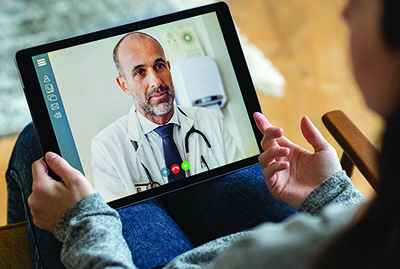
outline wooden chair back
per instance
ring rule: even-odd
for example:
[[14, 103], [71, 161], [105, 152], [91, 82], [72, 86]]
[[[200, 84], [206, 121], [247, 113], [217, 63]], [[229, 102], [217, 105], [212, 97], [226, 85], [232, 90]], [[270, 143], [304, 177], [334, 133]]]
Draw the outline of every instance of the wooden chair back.
[[347, 175], [351, 178], [353, 171], [355, 165], [376, 192], [379, 182], [379, 175], [378, 162], [380, 153], [376, 148], [347, 116], [345, 113], [339, 110], [335, 110], [327, 113], [322, 117], [322, 121], [328, 130], [343, 150], [341, 161], [342, 168], [346, 171]]

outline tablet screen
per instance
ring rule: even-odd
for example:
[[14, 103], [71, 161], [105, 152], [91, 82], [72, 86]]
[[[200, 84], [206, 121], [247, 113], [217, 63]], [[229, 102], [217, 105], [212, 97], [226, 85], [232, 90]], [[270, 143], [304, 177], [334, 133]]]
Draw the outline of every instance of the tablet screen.
[[177, 181], [184, 181], [193, 176], [258, 155], [260, 151], [248, 111], [244, 100], [227, 46], [229, 41], [224, 36], [215, 11], [125, 33], [36, 55], [31, 57], [61, 154], [71, 165], [83, 173], [107, 202], [112, 201]]

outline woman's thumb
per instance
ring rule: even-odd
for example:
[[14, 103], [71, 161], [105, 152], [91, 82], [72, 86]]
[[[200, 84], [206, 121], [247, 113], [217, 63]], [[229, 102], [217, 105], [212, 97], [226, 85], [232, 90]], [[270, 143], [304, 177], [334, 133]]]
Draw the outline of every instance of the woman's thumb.
[[301, 128], [303, 135], [308, 142], [313, 148], [315, 152], [318, 152], [323, 150], [330, 146], [329, 144], [324, 138], [320, 132], [311, 121], [307, 116], [304, 116], [301, 121]]
[[52, 152], [47, 152], [45, 156], [46, 163], [47, 163], [51, 170], [61, 178], [66, 185], [69, 185], [69, 179], [78, 172], [78, 171], [71, 166], [70, 166], [68, 162], [60, 156]]

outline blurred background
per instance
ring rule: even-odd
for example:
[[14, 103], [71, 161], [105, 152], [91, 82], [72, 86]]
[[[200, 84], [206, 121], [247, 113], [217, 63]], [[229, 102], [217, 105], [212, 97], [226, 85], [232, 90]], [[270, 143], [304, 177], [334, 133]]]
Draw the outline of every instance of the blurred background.
[[[379, 136], [383, 126], [380, 118], [366, 107], [359, 91], [353, 80], [350, 60], [348, 54], [347, 31], [339, 13], [346, 0], [227, 0], [237, 27], [240, 33], [242, 43], [261, 105], [264, 113], [274, 125], [284, 128], [285, 135], [294, 142], [312, 150], [300, 133], [300, 118], [307, 114], [321, 131], [328, 141], [332, 143], [341, 155], [341, 150], [328, 133], [322, 123], [321, 116], [330, 110], [341, 109], [352, 119], [375, 146], [380, 144]], [[10, 1], [0, 0], [1, 5], [0, 14], [0, 59], [2, 66], [0, 72], [0, 225], [6, 224], [6, 191], [5, 172], [10, 155], [18, 134], [26, 124], [30, 122], [30, 117], [13, 60], [14, 53], [19, 49], [55, 40], [89, 32], [212, 2], [208, 0], [170, 0], [160, 1], [116, 0], [58, 1], [42, 0], [38, 1], [20, 0]], [[375, 194], [356, 170], [353, 179], [354, 183], [367, 198]]]

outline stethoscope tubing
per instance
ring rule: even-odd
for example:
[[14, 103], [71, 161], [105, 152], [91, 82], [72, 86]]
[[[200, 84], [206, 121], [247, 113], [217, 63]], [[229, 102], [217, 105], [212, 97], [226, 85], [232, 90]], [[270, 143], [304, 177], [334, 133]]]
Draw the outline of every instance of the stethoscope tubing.
[[[211, 149], [212, 148], [210, 143], [208, 139], [204, 133], [192, 126], [192, 128], [186, 133], [185, 138], [185, 151], [187, 155], [189, 152], [189, 137], [194, 133], [196, 133], [200, 135], [203, 139], [209, 149]], [[143, 168], [150, 183], [152, 184], [157, 183], [159, 186], [159, 183], [154, 181], [149, 171], [145, 165], [141, 162]], [[200, 155], [202, 164], [204, 164], [209, 171], [210, 169], [203, 155]], [[136, 151], [138, 150], [138, 145], [137, 141], [131, 141]], [[182, 109], [178, 107], [177, 107], [180, 112], [185, 116], [187, 117], [186, 113], [184, 113]]]

